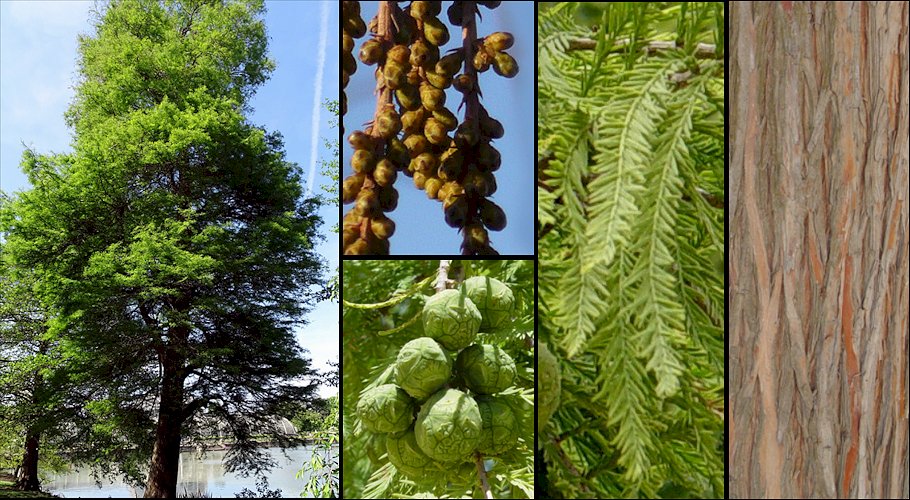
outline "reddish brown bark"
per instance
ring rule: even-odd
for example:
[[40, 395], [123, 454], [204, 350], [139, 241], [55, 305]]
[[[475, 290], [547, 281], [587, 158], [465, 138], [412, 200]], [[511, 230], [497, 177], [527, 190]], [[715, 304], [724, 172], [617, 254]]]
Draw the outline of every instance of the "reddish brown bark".
[[155, 440], [145, 495], [146, 498], [176, 498], [176, 491], [181, 439], [181, 427], [183, 420], [184, 374], [183, 357], [172, 348], [166, 348], [161, 358], [163, 376], [160, 393], [160, 407]]
[[[41, 437], [40, 427], [32, 420], [26, 425], [25, 440], [25, 446], [22, 464], [18, 471], [16, 482], [16, 487], [21, 490], [28, 491], [38, 491], [40, 487], [40, 480], [38, 475], [39, 455], [39, 449]], [[39, 396], [44, 389], [44, 379], [36, 370], [32, 377], [31, 399], [30, 406], [35, 409], [41, 408], [42, 402]], [[42, 343], [38, 353], [44, 354], [47, 350], [46, 346]], [[39, 415], [32, 415], [33, 419]]]
[[907, 498], [910, 493], [908, 477], [908, 320], [910, 316], [908, 264], [908, 165], [910, 161], [908, 114], [908, 5], [903, 2], [733, 2], [730, 9], [731, 71], [730, 153], [729, 312], [730, 391], [729, 494], [731, 498]]
[[17, 478], [16, 488], [27, 491], [38, 491], [40, 487], [40, 483], [38, 475], [39, 449], [40, 437], [39, 433], [29, 432], [26, 437], [25, 448], [22, 465]]

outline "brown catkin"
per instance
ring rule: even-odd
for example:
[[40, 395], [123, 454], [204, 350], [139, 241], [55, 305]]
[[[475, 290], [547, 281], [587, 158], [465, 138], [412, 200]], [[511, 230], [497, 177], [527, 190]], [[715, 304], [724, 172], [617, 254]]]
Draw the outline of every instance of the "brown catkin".
[[[394, 185], [400, 172], [411, 178], [414, 186], [442, 204], [445, 222], [463, 234], [462, 253], [466, 255], [496, 255], [489, 241], [489, 231], [500, 231], [506, 226], [506, 215], [501, 207], [489, 199], [497, 190], [495, 173], [501, 166], [501, 156], [491, 142], [504, 136], [502, 124], [490, 116], [479, 100], [480, 91], [479, 73], [492, 67], [500, 76], [513, 77], [518, 71], [517, 61], [503, 51], [512, 47], [515, 38], [508, 32], [494, 32], [484, 38], [477, 38], [474, 2], [453, 2], [446, 12], [449, 22], [463, 28], [461, 46], [450, 51], [443, 48], [452, 35], [439, 17], [442, 13], [442, 1], [413, 1], [403, 9], [397, 2], [380, 2], [379, 14], [366, 27], [361, 19], [359, 2], [344, 2], [344, 86], [358, 61], [353, 57], [354, 39], [363, 36], [368, 28], [374, 36], [361, 45], [358, 54], [361, 63], [375, 66], [377, 104], [375, 114], [365, 130], [351, 133], [348, 140], [354, 151], [350, 161], [354, 173], [342, 182], [342, 202], [354, 205], [345, 215], [342, 226], [344, 254], [383, 254], [389, 252], [389, 242], [396, 225], [387, 214], [397, 207], [398, 193]], [[447, 103], [445, 90], [453, 86], [462, 96], [461, 102]], [[461, 121], [447, 104], [466, 109]], [[486, 8], [495, 8], [500, 2], [475, 2]]]

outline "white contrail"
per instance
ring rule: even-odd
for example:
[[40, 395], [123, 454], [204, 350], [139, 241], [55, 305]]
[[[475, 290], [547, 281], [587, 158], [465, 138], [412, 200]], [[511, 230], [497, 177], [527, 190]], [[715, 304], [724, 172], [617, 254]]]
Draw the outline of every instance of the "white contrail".
[[319, 136], [320, 113], [321, 105], [320, 100], [322, 96], [324, 67], [325, 65], [329, 10], [329, 1], [321, 1], [320, 18], [320, 29], [319, 44], [317, 52], [318, 56], [317, 68], [315, 76], [311, 121], [311, 145], [310, 164], [307, 185], [307, 196], [311, 195], [315, 179], [317, 155], [317, 148]]

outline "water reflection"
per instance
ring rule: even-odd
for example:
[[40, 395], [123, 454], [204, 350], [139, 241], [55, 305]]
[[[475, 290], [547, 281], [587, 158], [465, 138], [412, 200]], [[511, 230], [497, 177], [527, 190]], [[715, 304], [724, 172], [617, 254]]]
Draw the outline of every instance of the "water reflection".
[[[194, 452], [181, 452], [177, 487], [178, 495], [194, 496], [200, 493], [205, 493], [212, 497], [232, 497], [245, 488], [256, 491], [256, 477], [245, 477], [225, 472], [222, 463], [226, 451], [208, 451], [202, 459]], [[56, 476], [42, 484], [43, 489], [63, 497], [104, 498], [142, 497], [144, 491], [140, 488], [135, 488], [120, 481], [102, 481], [101, 486], [97, 486], [88, 469], [83, 469]], [[312, 454], [312, 447], [300, 447], [287, 450], [288, 459], [284, 456], [279, 448], [269, 448], [264, 450], [279, 464], [266, 474], [270, 489], [282, 489], [283, 496], [295, 498], [299, 496], [309, 478], [308, 472], [299, 479], [295, 478], [296, 473], [304, 464], [308, 464]]]

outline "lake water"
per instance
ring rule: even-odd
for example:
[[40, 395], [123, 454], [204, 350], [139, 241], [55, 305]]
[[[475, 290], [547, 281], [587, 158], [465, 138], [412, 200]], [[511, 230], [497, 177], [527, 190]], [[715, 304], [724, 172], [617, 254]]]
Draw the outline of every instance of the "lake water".
[[[177, 489], [178, 495], [183, 495], [186, 490], [191, 498], [198, 492], [203, 492], [212, 498], [225, 497], [231, 498], [245, 488], [256, 491], [257, 476], [244, 477], [234, 474], [226, 473], [221, 463], [227, 451], [208, 451], [201, 460], [194, 452], [181, 452]], [[42, 483], [42, 489], [63, 497], [104, 498], [122, 498], [141, 497], [144, 492], [121, 481], [112, 482], [103, 480], [100, 487], [95, 482], [88, 468], [54, 476]], [[308, 479], [309, 473], [298, 479], [294, 476], [310, 460], [313, 448], [306, 446], [286, 450], [289, 459], [284, 456], [279, 448], [269, 448], [265, 450], [279, 464], [266, 473], [269, 489], [281, 489], [285, 498], [298, 498]]]

